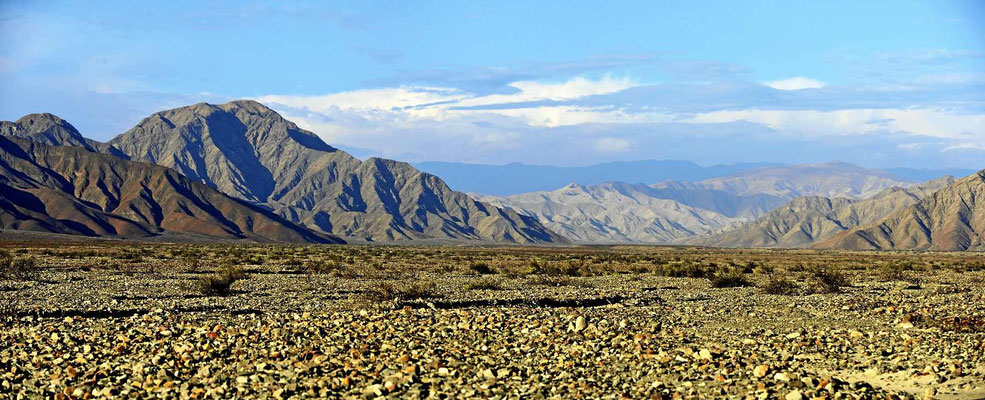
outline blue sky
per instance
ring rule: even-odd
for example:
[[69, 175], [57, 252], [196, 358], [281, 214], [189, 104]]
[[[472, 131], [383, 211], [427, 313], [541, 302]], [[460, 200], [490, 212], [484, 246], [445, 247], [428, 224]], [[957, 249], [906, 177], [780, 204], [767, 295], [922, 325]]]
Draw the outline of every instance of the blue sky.
[[202, 2], [54, 2], [13, 0], [0, 3], [0, 119], [12, 120], [31, 112], [53, 112], [73, 123], [87, 136], [106, 141], [155, 111], [204, 101], [217, 102], [240, 98], [258, 99], [330, 142], [361, 155], [378, 155], [410, 161], [436, 160], [490, 163], [518, 162], [573, 166], [614, 160], [687, 159], [703, 163], [761, 161], [794, 163], [839, 160], [877, 167], [897, 166], [982, 168], [985, 151], [985, 2], [904, 1], [830, 2], [591, 2]]

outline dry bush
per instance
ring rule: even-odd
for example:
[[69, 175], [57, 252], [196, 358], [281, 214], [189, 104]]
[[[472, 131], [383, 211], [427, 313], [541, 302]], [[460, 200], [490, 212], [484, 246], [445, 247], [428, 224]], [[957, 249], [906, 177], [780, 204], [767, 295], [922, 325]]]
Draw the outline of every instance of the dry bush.
[[842, 288], [851, 284], [845, 275], [839, 271], [833, 269], [820, 267], [816, 267], [809, 270], [809, 278], [807, 288], [808, 294], [824, 294], [837, 293], [841, 292]]
[[754, 285], [752, 283], [740, 274], [730, 273], [729, 274], [717, 275], [710, 278], [711, 286], [715, 288], [749, 287]]
[[212, 274], [199, 277], [198, 283], [200, 293], [209, 296], [225, 296], [230, 293], [232, 285], [237, 281], [245, 278], [246, 276], [244, 269], [238, 265], [228, 264], [223, 264]]
[[433, 282], [418, 282], [396, 285], [386, 281], [382, 281], [371, 286], [365, 291], [365, 295], [369, 300], [377, 302], [386, 302], [399, 300], [404, 301], [435, 298], [440, 297]]
[[313, 260], [304, 262], [304, 267], [307, 272], [315, 274], [326, 274], [331, 273], [336, 274], [342, 269], [337, 262], [330, 260]]
[[672, 277], [705, 278], [709, 276], [711, 272], [709, 269], [696, 262], [680, 262], [661, 265], [653, 269], [652, 272], [663, 276]]
[[585, 281], [581, 281], [568, 276], [540, 275], [532, 275], [527, 277], [526, 282], [531, 285], [540, 286], [561, 287], [566, 286], [591, 287], [591, 284]]
[[468, 265], [470, 270], [481, 275], [491, 274], [495, 273], [488, 263], [484, 262], [473, 262]]
[[503, 288], [501, 284], [497, 279], [489, 278], [482, 278], [468, 283], [465, 287], [468, 290], [502, 290]]
[[775, 274], [770, 274], [766, 283], [761, 288], [763, 292], [767, 294], [786, 295], [792, 295], [796, 294], [800, 291], [800, 287], [795, 283], [785, 278]]
[[0, 280], [21, 281], [32, 281], [38, 279], [39, 273], [36, 260], [32, 257], [13, 257], [8, 251], [0, 251]]

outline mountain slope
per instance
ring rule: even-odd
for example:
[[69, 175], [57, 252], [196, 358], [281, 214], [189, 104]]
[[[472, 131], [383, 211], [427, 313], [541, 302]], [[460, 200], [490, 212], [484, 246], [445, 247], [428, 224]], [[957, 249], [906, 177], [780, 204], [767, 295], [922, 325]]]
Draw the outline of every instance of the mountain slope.
[[953, 250], [980, 250], [985, 248], [985, 242], [982, 237], [985, 232], [985, 186], [985, 169], [977, 173], [957, 181], [950, 185], [923, 198], [917, 202], [884, 218], [878, 222], [847, 231], [815, 245], [815, 248], [864, 249]]
[[170, 169], [92, 152], [83, 147], [50, 145], [29, 140], [0, 135], [0, 228], [96, 236], [147, 237], [170, 233], [225, 239], [249, 239], [263, 241], [338, 243], [339, 239], [317, 233], [291, 223], [270, 212], [229, 197], [209, 187], [192, 181]]
[[52, 114], [44, 113], [40, 114], [29, 114], [13, 122], [7, 121], [0, 121], [0, 135], [29, 139], [36, 142], [58, 146], [72, 146], [81, 147], [90, 151], [108, 154], [122, 158], [128, 158], [125, 154], [111, 145], [106, 144], [83, 137], [77, 129], [66, 121]]
[[954, 182], [953, 178], [946, 177], [919, 185], [903, 188], [893, 187], [867, 199], [828, 198], [819, 196], [800, 197], [756, 220], [727, 231], [712, 236], [691, 240], [687, 244], [721, 247], [805, 247], [860, 225], [870, 224], [892, 213], [916, 202], [921, 198]]
[[481, 239], [524, 243], [558, 242], [564, 240], [530, 217], [484, 204], [452, 190], [439, 178], [419, 171], [408, 164], [385, 159], [371, 158], [364, 162], [326, 144], [314, 134], [299, 128], [268, 108], [254, 101], [236, 101], [215, 106], [204, 103], [156, 113], [109, 142], [134, 159], [169, 167], [232, 196], [269, 207], [288, 219], [322, 231], [370, 240], [388, 240], [430, 238]]
[[717, 213], [657, 197], [653, 188], [642, 184], [606, 183], [601, 185], [587, 186], [572, 184], [554, 191], [529, 193], [505, 197], [486, 196], [481, 199], [518, 210], [525, 214], [534, 216], [551, 229], [574, 241], [589, 243], [669, 243], [696, 235], [707, 234], [739, 221]]

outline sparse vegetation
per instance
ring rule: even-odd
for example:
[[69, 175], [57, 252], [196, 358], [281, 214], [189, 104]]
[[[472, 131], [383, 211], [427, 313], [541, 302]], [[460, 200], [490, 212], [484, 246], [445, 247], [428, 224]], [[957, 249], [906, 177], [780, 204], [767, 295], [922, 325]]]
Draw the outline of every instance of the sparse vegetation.
[[375, 284], [368, 288], [365, 293], [367, 299], [378, 302], [405, 301], [427, 299], [439, 297], [437, 290], [433, 282], [414, 282], [410, 283], [396, 284], [387, 281], [383, 281]]
[[203, 295], [210, 296], [226, 296], [230, 293], [232, 285], [237, 281], [246, 278], [245, 270], [240, 266], [229, 264], [223, 264], [213, 273], [208, 275], [200, 276], [198, 282], [199, 290]]
[[754, 286], [751, 282], [742, 275], [734, 273], [728, 273], [730, 274], [717, 275], [711, 278], [710, 277], [711, 286], [715, 288], [722, 288], [743, 287]]
[[774, 274], [769, 274], [767, 281], [761, 288], [764, 293], [778, 295], [792, 295], [797, 294], [800, 288], [797, 284], [781, 276]]
[[[83, 354], [92, 365], [109, 365], [112, 371], [132, 371], [119, 366], [167, 359], [177, 350], [160, 342], [203, 344], [220, 351], [202, 351], [172, 368], [191, 385], [204, 364], [217, 384], [237, 388], [236, 394], [248, 398], [270, 388], [263, 383], [239, 385], [241, 374], [221, 366], [244, 364], [266, 374], [278, 363], [347, 362], [370, 373], [357, 375], [341, 369], [296, 375], [299, 389], [285, 396], [303, 397], [300, 386], [325, 389], [310, 397], [359, 397], [368, 386], [388, 397], [413, 397], [425, 390], [469, 388], [478, 395], [496, 397], [484, 387], [504, 389], [500, 396], [529, 389], [517, 373], [534, 368], [552, 368], [550, 378], [572, 370], [604, 386], [612, 379], [632, 383], [635, 376], [652, 376], [666, 385], [657, 389], [643, 379], [640, 386], [608, 384], [607, 391], [625, 391], [631, 397], [671, 397], [676, 390], [699, 397], [745, 397], [748, 388], [766, 380], [778, 398], [796, 387], [808, 398], [824, 397], [829, 391], [814, 389], [822, 379], [838, 378], [830, 372], [816, 373], [813, 366], [830, 358], [849, 370], [940, 364], [948, 380], [963, 384], [980, 378], [973, 373], [980, 367], [981, 304], [975, 295], [985, 289], [985, 273], [976, 270], [981, 254], [838, 252], [692, 249], [671, 247], [469, 248], [463, 247], [231, 245], [223, 244], [159, 244], [31, 247], [9, 247], [0, 253], [0, 263], [20, 265], [45, 277], [38, 285], [3, 280], [0, 289], [0, 310], [0, 340], [18, 336], [42, 361], [37, 365], [18, 346], [2, 355], [25, 367], [11, 370], [13, 392], [20, 393], [36, 371], [59, 380], [57, 386], [36, 386], [38, 397], [51, 398], [70, 386], [79, 390], [73, 397], [83, 398], [99, 387], [66, 372], [80, 345], [48, 337], [83, 337], [95, 351]], [[610, 375], [593, 374], [586, 364], [543, 363], [561, 354], [584, 354], [590, 348], [595, 359], [620, 369], [596, 369]], [[149, 392], [125, 379], [111, 394], [127, 398]], [[414, 372], [414, 379], [382, 385], [394, 365]], [[862, 387], [838, 380], [837, 393], [853, 394]], [[733, 385], [716, 379], [723, 369], [748, 372], [728, 375]], [[770, 365], [761, 379], [752, 374], [760, 363]], [[789, 382], [772, 378], [780, 372], [797, 376]], [[189, 293], [188, 281], [209, 298]], [[887, 278], [926, 285], [887, 284]], [[556, 394], [581, 395], [587, 386]], [[914, 340], [904, 352], [903, 333]], [[58, 365], [44, 364], [59, 357], [66, 361]], [[866, 386], [866, 395], [885, 394]], [[539, 393], [549, 395], [553, 389], [544, 385]], [[707, 289], [753, 286], [757, 289]]]
[[809, 276], [807, 288], [809, 294], [824, 294], [837, 293], [841, 292], [843, 287], [851, 285], [849, 281], [843, 273], [832, 268], [824, 267], [816, 267], [809, 270]]
[[469, 264], [469, 269], [474, 272], [481, 275], [493, 274], [494, 272], [487, 262], [474, 262]]
[[470, 282], [466, 285], [466, 289], [471, 290], [502, 290], [503, 288], [499, 280], [487, 277]]
[[6, 251], [0, 251], [0, 280], [21, 281], [26, 281], [35, 280], [39, 276], [36, 259], [32, 257], [15, 257]]

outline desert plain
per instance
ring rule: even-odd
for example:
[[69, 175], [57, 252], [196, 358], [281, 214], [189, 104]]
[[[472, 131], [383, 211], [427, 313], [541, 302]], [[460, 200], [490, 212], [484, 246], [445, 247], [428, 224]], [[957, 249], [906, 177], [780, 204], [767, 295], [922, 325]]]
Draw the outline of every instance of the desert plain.
[[985, 398], [985, 256], [965, 252], [877, 252], [797, 250], [734, 250], [691, 247], [603, 246], [537, 247], [199, 244], [9, 241], [2, 242], [0, 296], [0, 398], [557, 398], [781, 398], [786, 399]]

